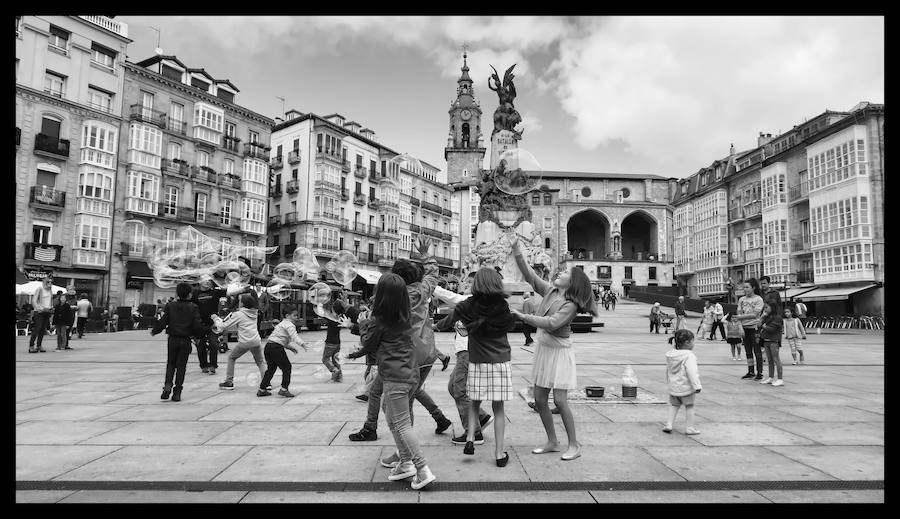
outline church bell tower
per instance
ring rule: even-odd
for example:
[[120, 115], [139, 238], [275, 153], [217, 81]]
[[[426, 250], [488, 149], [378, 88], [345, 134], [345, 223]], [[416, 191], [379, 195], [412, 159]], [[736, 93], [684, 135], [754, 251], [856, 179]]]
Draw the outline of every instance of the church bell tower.
[[449, 110], [449, 132], [445, 149], [445, 159], [447, 163], [447, 173], [448, 183], [452, 185], [471, 180], [477, 179], [480, 174], [486, 150], [483, 146], [481, 123], [482, 112], [474, 94], [474, 87], [473, 82], [468, 73], [469, 69], [467, 65], [467, 53], [464, 49], [464, 61], [461, 71], [461, 75], [457, 82], [457, 95]]

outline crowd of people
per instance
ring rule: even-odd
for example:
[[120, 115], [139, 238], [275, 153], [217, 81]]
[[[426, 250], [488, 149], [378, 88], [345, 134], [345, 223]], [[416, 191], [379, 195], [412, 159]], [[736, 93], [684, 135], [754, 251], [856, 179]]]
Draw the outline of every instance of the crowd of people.
[[77, 295], [60, 290], [53, 294], [52, 287], [53, 277], [48, 275], [43, 279], [41, 284], [31, 296], [28, 303], [17, 309], [17, 318], [29, 323], [30, 332], [29, 345], [29, 353], [47, 352], [43, 347], [44, 336], [51, 332], [56, 335], [57, 343], [56, 351], [73, 350], [69, 343], [75, 334], [80, 339], [84, 337], [86, 324], [93, 309], [92, 305], [85, 293]]

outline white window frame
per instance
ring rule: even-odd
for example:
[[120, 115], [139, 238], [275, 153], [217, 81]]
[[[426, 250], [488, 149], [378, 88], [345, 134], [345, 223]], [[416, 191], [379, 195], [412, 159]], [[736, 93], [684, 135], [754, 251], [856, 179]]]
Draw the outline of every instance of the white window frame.
[[[64, 54], [68, 56], [68, 46], [71, 39], [71, 32], [70, 32], [50, 24], [50, 33], [48, 37], [48, 46], [53, 49], [60, 51]], [[65, 38], [59, 35], [53, 34], [54, 29], [60, 32], [68, 33]]]
[[232, 175], [234, 175], [234, 161], [231, 159], [224, 159], [223, 166], [223, 174]]
[[[106, 69], [114, 70], [115, 66], [115, 61], [117, 54], [114, 50], [104, 47], [94, 42], [91, 49], [91, 62]], [[112, 55], [108, 54], [104, 50], [112, 53]]]
[[195, 195], [195, 214], [197, 222], [204, 222], [206, 218], [209, 196], [208, 194], [201, 192], [197, 192]]
[[184, 122], [184, 105], [176, 102], [171, 102], [170, 108], [169, 119], [174, 123], [180, 123]]
[[107, 92], [89, 85], [88, 90], [89, 106], [94, 109], [107, 113], [111, 113], [112, 110], [113, 94]]
[[52, 96], [62, 98], [65, 96], [66, 76], [49, 70], [45, 70], [44, 83], [44, 92], [49, 94]]
[[179, 143], [169, 141], [168, 146], [167, 155], [170, 160], [181, 159], [182, 145]]
[[223, 198], [220, 213], [220, 224], [225, 225], [231, 225], [231, 220], [233, 211], [234, 203], [233, 199], [227, 198]]
[[199, 166], [209, 167], [210, 155], [209, 153], [205, 151], [199, 150], [197, 154], [197, 162]]
[[164, 209], [164, 214], [173, 216], [177, 216], [178, 208], [179, 190], [177, 186], [166, 186], [163, 211]]
[[109, 238], [111, 226], [111, 220], [106, 217], [90, 215], [82, 215], [80, 214], [75, 216], [75, 221], [73, 243], [73, 249], [104, 251], [109, 251]]

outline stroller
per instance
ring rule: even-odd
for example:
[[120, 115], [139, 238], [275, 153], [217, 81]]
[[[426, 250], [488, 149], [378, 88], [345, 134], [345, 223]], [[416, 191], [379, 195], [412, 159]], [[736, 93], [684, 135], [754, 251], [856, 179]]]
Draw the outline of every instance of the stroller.
[[660, 312], [660, 322], [661, 326], [665, 329], [664, 333], [667, 334], [671, 326], [673, 325], [674, 315], [664, 313]]

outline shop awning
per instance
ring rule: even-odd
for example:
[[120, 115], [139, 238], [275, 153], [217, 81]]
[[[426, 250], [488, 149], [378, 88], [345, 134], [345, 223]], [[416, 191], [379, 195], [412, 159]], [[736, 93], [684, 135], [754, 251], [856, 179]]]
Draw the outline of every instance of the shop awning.
[[780, 292], [784, 300], [790, 300], [802, 294], [808, 293], [818, 288], [814, 286], [810, 286], [808, 287], [794, 287], [790, 288], [785, 292]]
[[381, 272], [363, 269], [357, 269], [357, 274], [365, 279], [368, 284], [375, 285], [378, 281], [381, 276]]
[[126, 268], [132, 279], [153, 281], [153, 275], [147, 263], [143, 261], [127, 261]]
[[848, 299], [850, 295], [877, 286], [873, 282], [872, 284], [852, 286], [848, 287], [819, 287], [814, 290], [805, 293], [801, 296], [804, 302], [817, 301], [835, 301]]
[[24, 284], [29, 282], [29, 280], [25, 274], [20, 270], [16, 267], [15, 280], [15, 284]]

